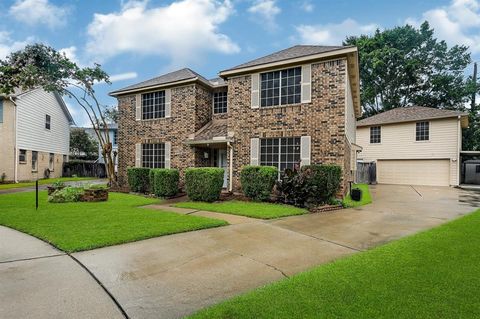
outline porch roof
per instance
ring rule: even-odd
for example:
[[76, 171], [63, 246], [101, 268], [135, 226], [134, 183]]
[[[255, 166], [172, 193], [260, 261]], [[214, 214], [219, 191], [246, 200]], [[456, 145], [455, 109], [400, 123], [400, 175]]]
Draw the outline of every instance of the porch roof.
[[226, 143], [232, 140], [227, 136], [227, 119], [213, 119], [200, 129], [184, 143], [194, 145], [203, 144], [211, 144]]

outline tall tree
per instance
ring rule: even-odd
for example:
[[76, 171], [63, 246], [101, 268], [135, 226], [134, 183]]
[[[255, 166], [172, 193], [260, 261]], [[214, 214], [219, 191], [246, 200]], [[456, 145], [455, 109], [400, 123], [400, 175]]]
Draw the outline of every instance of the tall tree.
[[70, 154], [75, 158], [79, 158], [83, 157], [87, 159], [94, 159], [98, 158], [98, 141], [88, 134], [84, 129], [80, 128], [76, 128], [71, 130], [70, 135]]
[[12, 53], [0, 62], [0, 93], [7, 94], [12, 94], [15, 88], [30, 89], [40, 87], [49, 92], [56, 92], [63, 96], [67, 96], [75, 100], [87, 115], [94, 130], [102, 150], [110, 185], [117, 185], [116, 180], [114, 159], [105, 112], [105, 106], [100, 104], [95, 94], [94, 84], [100, 82], [110, 83], [108, 74], [97, 64], [92, 67], [80, 67], [68, 59], [65, 54], [61, 53], [50, 47], [42, 44], [27, 45], [23, 50]]
[[343, 44], [357, 46], [359, 50], [361, 87], [361, 99], [366, 117], [392, 108], [415, 105], [449, 109], [464, 109], [465, 103], [469, 100], [472, 93], [472, 88], [464, 75], [465, 69], [471, 61], [467, 46], [454, 46], [449, 49], [445, 41], [438, 41], [433, 35], [434, 30], [429, 26], [428, 22], [424, 22], [418, 29], [407, 25], [381, 31], [377, 30], [373, 36], [367, 35], [348, 37]]

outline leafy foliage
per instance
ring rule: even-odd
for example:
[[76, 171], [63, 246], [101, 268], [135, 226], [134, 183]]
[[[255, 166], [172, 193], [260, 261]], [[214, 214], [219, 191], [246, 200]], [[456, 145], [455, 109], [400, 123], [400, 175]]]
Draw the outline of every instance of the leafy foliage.
[[269, 199], [278, 176], [278, 170], [276, 167], [264, 166], [244, 166], [241, 172], [240, 177], [243, 193], [248, 197], [256, 201], [265, 201]]
[[59, 203], [76, 202], [80, 201], [84, 193], [84, 189], [83, 188], [73, 187], [64, 187], [66, 188], [57, 189], [53, 194], [48, 197], [48, 201], [52, 203]]
[[176, 195], [178, 191], [179, 185], [179, 171], [175, 169], [152, 169], [150, 173], [154, 175], [153, 186], [153, 193], [158, 197], [170, 197]]
[[463, 140], [462, 138], [463, 144], [462, 149], [472, 151], [480, 151], [480, 113], [475, 110], [469, 112], [469, 127], [463, 130]]
[[212, 202], [219, 199], [224, 180], [224, 169], [213, 167], [202, 167], [200, 168], [189, 168], [185, 170], [185, 185], [187, 194], [190, 199], [194, 201], [199, 201]]
[[464, 102], [468, 100], [474, 88], [464, 75], [465, 68], [471, 61], [467, 46], [454, 46], [449, 49], [445, 41], [440, 41], [433, 37], [434, 30], [429, 26], [428, 22], [424, 22], [418, 29], [407, 25], [381, 31], [377, 30], [373, 36], [367, 35], [348, 37], [344, 44], [357, 46], [359, 50], [360, 63], [361, 99], [366, 116], [394, 108], [399, 107], [414, 105], [451, 109], [463, 109]]
[[151, 168], [134, 167], [136, 168], [127, 168], [127, 174], [128, 182], [131, 192], [146, 193], [150, 190], [150, 180], [149, 176]]
[[98, 158], [98, 141], [88, 134], [85, 130], [80, 128], [76, 128], [71, 130], [70, 135], [70, 152], [74, 158], [78, 159], [81, 158], [90, 159], [94, 159]]
[[340, 166], [327, 164], [329, 165], [307, 165], [300, 168], [288, 169], [281, 175], [281, 179], [277, 184], [277, 189], [283, 202], [301, 207], [312, 206], [329, 202], [335, 195], [339, 189], [342, 175]]

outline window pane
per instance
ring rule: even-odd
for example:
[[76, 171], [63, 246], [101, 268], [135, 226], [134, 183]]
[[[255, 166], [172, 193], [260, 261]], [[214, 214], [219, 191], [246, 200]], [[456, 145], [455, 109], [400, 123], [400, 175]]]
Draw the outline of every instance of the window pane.
[[165, 143], [158, 143], [156, 144], [142, 144], [142, 167], [153, 168], [164, 168], [165, 164]]
[[165, 117], [165, 91], [157, 91], [159, 92], [154, 92], [142, 94], [142, 119], [150, 119], [161, 118]]

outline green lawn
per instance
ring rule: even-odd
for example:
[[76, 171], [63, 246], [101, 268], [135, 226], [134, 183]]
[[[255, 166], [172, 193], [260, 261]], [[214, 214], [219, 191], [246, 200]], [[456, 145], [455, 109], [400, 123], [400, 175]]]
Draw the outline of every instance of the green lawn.
[[140, 208], [138, 206], [154, 203], [159, 200], [145, 198], [140, 196], [110, 192], [108, 202], [88, 203], [84, 202], [55, 204], [47, 202], [47, 192], [42, 190], [39, 194], [39, 209], [35, 212], [35, 192], [28, 192], [0, 195], [0, 225], [4, 225], [32, 235], [47, 241], [62, 250], [71, 252], [85, 250], [144, 239], [164, 235], [225, 225], [224, 221], [197, 216], [184, 215], [150, 209]]
[[343, 201], [345, 207], [356, 207], [368, 204], [372, 202], [371, 194], [370, 193], [368, 184], [355, 184], [351, 187], [355, 189], [360, 189], [362, 192], [362, 197], [360, 201], [353, 201], [350, 196], [349, 192]]
[[270, 219], [294, 215], [299, 215], [307, 213], [308, 210], [288, 205], [277, 204], [257, 202], [249, 202], [232, 200], [230, 201], [210, 203], [202, 202], [195, 202], [191, 201], [187, 202], [182, 202], [175, 204], [176, 207], [187, 208], [231, 214], [263, 219]]
[[377, 318], [480, 318], [480, 254], [478, 250], [480, 246], [480, 210], [472, 214], [431, 230], [384, 245], [366, 252], [356, 254], [319, 267], [254, 291], [199, 312], [193, 318]]
[[[42, 185], [51, 184], [57, 181], [68, 182], [82, 181], [87, 180], [92, 180], [97, 178], [87, 177], [62, 177], [60, 178], [43, 179], [39, 180], [39, 185]], [[31, 182], [26, 182], [14, 183], [0, 184], [0, 190], [6, 189], [19, 188], [26, 187], [35, 186], [35, 182]]]

